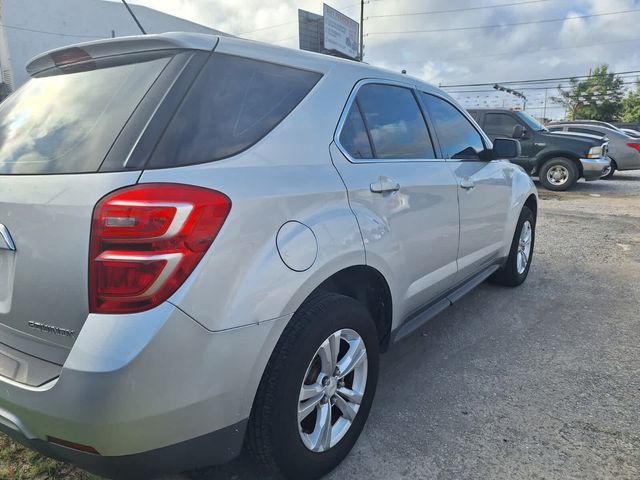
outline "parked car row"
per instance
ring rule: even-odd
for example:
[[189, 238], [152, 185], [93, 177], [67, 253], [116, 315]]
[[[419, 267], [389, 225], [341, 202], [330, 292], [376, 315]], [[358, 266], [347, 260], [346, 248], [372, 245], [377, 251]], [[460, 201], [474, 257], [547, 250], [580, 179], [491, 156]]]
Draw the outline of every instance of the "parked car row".
[[640, 132], [629, 129], [623, 130], [609, 123], [590, 120], [580, 120], [569, 122], [551, 122], [546, 127], [526, 112], [503, 109], [472, 109], [468, 111], [493, 142], [499, 138], [512, 138], [519, 139], [522, 147], [520, 156], [511, 160], [525, 169], [530, 175], [539, 177], [540, 183], [549, 190], [560, 191], [569, 189], [581, 178], [590, 181], [611, 178], [616, 171], [633, 170], [640, 169]]
[[607, 179], [612, 177], [616, 171], [636, 170], [640, 168], [640, 138], [633, 135], [632, 131], [627, 132], [612, 125], [604, 122], [566, 121], [568, 122], [553, 122], [548, 125], [548, 129], [552, 132], [573, 135], [579, 134], [591, 136], [608, 141], [608, 145], [607, 156], [610, 161], [610, 167], [607, 173], [603, 178]]

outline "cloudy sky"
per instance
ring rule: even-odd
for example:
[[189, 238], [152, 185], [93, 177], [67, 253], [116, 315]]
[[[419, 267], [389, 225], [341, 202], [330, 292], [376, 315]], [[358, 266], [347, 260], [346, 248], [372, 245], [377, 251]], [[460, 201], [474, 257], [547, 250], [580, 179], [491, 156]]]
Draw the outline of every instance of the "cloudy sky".
[[[586, 75], [591, 67], [607, 62], [614, 72], [640, 71], [640, 31], [636, 32], [640, 23], [640, 0], [367, 0], [365, 7], [365, 62], [398, 71], [405, 69], [411, 74], [433, 83], [447, 85]], [[131, 2], [150, 7], [230, 33], [297, 49], [297, 8], [322, 14], [322, 0], [131, 0]], [[480, 105], [511, 106], [522, 102], [504, 93], [479, 91], [488, 87], [450, 88], [449, 92], [468, 90], [455, 96], [466, 106]], [[355, 19], [359, 18], [359, 0], [328, 0], [329, 4]], [[527, 110], [540, 116], [543, 111], [544, 90], [529, 89]], [[548, 103], [547, 116], [562, 116], [562, 110], [551, 108]], [[636, 76], [628, 75], [624, 78], [630, 85]], [[441, 30], [436, 32], [414, 32], [421, 30]], [[546, 94], [553, 95], [555, 89], [549, 89]]]

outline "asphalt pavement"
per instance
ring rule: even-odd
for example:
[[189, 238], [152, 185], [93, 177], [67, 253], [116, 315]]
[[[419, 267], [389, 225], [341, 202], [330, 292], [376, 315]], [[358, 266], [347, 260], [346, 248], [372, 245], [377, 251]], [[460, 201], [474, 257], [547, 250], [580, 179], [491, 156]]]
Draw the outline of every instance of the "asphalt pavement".
[[[378, 390], [369, 421], [353, 452], [327, 480], [363, 479], [370, 480], [409, 479], [640, 479], [640, 172], [618, 174], [611, 181], [580, 182], [572, 192], [552, 193], [542, 189], [535, 252], [530, 276], [522, 287], [510, 289], [485, 283], [382, 357]], [[171, 479], [226, 480], [268, 479], [267, 475], [244, 456], [227, 465]]]

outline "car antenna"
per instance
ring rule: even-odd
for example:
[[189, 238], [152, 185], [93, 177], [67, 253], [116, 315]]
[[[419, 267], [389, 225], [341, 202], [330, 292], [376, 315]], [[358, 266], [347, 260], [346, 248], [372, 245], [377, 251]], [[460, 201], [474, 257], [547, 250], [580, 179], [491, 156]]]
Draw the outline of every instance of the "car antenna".
[[122, 0], [122, 2], [128, 11], [143, 34], [146, 35], [146, 32], [141, 24], [128, 4], [126, 0]]

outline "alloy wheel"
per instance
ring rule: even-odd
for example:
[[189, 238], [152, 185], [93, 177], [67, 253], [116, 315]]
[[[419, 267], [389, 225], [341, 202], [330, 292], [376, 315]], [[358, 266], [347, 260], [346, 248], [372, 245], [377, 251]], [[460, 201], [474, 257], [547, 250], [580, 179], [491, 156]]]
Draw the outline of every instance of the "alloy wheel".
[[517, 261], [516, 265], [518, 274], [522, 275], [526, 269], [531, 254], [531, 250], [533, 231], [531, 223], [527, 220], [523, 224], [518, 244]]
[[350, 329], [343, 329], [333, 333], [321, 344], [308, 367], [299, 395], [297, 418], [300, 436], [305, 446], [313, 452], [325, 452], [337, 444], [346, 434], [352, 425], [360, 408], [366, 387], [368, 366], [366, 345], [358, 333]]

